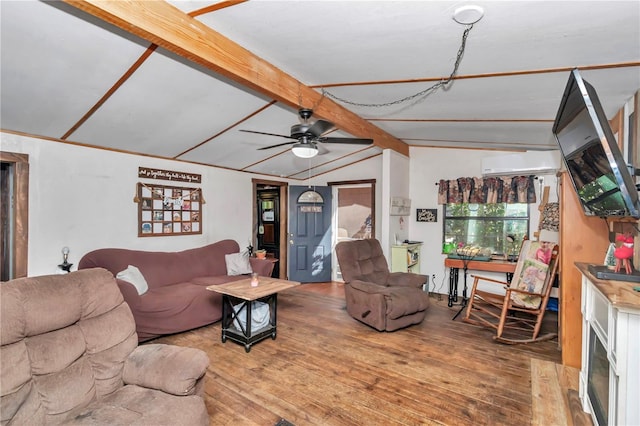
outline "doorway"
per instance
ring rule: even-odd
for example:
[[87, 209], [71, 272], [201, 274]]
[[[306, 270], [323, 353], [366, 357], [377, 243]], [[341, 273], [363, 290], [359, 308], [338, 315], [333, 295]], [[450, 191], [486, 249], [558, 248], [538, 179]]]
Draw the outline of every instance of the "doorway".
[[[280, 259], [280, 205], [279, 188], [267, 186], [257, 189], [257, 217], [256, 250], [266, 250], [268, 258]], [[279, 271], [275, 267], [271, 277], [279, 277]]]
[[253, 214], [252, 243], [254, 250], [263, 249], [267, 251], [267, 256], [277, 261], [271, 277], [287, 279], [287, 192], [288, 184], [283, 182], [253, 179]]
[[289, 261], [289, 279], [300, 282], [307, 283], [327, 282], [331, 281], [333, 260], [332, 247], [332, 195], [331, 188], [327, 186], [289, 186], [289, 248], [290, 252]]
[[[372, 238], [376, 238], [375, 233], [375, 179], [361, 180], [332, 182], [328, 183], [332, 188], [334, 202], [333, 211], [333, 246], [342, 241]], [[333, 249], [333, 261], [332, 280], [338, 281], [342, 279], [338, 263]]]
[[1, 199], [0, 216], [0, 278], [0, 282], [27, 276], [28, 242], [28, 193], [29, 168], [28, 155], [0, 151], [0, 195]]

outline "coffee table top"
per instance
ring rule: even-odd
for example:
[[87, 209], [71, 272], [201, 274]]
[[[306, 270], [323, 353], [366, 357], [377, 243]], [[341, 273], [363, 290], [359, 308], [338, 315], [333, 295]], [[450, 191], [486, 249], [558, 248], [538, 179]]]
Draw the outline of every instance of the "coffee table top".
[[251, 278], [245, 279], [223, 284], [207, 286], [207, 289], [212, 291], [246, 300], [255, 300], [301, 284], [299, 282], [284, 280], [268, 277], [259, 276], [259, 285], [255, 287], [251, 286]]

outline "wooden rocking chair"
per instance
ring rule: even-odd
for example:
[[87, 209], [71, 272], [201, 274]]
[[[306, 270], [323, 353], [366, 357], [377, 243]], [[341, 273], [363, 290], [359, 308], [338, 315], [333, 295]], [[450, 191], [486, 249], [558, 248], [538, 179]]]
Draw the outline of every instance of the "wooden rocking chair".
[[[523, 244], [511, 284], [485, 277], [475, 276], [472, 289], [465, 316], [463, 320], [469, 323], [489, 327], [497, 330], [493, 340], [508, 344], [527, 343], [551, 339], [557, 336], [557, 333], [539, 335], [551, 290], [557, 272], [559, 247], [553, 243], [526, 240]], [[499, 294], [483, 290], [496, 285], [504, 286], [505, 294]]]

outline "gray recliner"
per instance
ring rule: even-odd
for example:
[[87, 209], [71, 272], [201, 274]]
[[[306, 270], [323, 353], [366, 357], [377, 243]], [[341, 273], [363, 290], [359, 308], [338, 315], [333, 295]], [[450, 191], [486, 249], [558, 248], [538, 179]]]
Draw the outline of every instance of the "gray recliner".
[[365, 240], [344, 241], [337, 244], [336, 253], [343, 279], [345, 283], [345, 293], [347, 312], [354, 318], [380, 331], [392, 331], [412, 325], [420, 323], [424, 320], [429, 303], [428, 294], [423, 291], [422, 287], [427, 281], [427, 276], [418, 274], [397, 272], [390, 272], [379, 241], [375, 239], [363, 239]]

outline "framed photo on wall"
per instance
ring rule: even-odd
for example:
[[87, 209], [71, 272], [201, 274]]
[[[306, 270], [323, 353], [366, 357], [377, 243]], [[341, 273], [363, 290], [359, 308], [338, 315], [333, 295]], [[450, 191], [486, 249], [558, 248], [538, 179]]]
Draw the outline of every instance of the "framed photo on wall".
[[437, 209], [424, 209], [418, 208], [420, 209], [416, 209], [416, 220], [419, 222], [437, 222]]
[[138, 183], [137, 188], [138, 210], [138, 237], [145, 237], [202, 234], [202, 225], [201, 220], [202, 216], [201, 189], [197, 188]]

